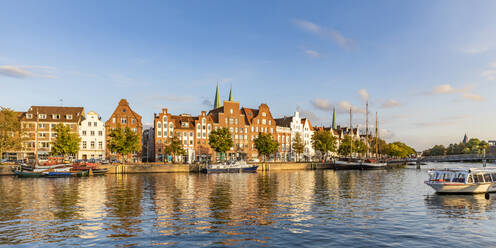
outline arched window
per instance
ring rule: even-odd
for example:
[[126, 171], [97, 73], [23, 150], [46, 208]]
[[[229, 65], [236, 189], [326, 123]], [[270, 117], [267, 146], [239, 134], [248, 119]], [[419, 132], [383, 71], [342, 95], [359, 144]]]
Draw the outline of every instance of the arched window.
[[202, 124], [205, 124], [206, 123], [206, 119], [204, 118], [202, 118]]
[[200, 130], [201, 129], [201, 125], [198, 123], [197, 125], [197, 129]]
[[173, 123], [171, 123], [173, 122], [169, 123], [169, 128], [173, 128]]
[[167, 121], [167, 116], [163, 116], [163, 122], [166, 123]]
[[208, 124], [207, 129], [209, 132], [211, 129], [211, 124]]
[[158, 122], [157, 125], [158, 128], [161, 128], [161, 122]]

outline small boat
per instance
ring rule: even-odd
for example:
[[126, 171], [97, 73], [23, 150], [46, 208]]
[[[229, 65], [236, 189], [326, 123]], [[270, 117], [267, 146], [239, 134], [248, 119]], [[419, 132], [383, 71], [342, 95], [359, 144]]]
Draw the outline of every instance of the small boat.
[[367, 170], [384, 169], [387, 167], [387, 163], [378, 161], [373, 159], [366, 159], [365, 161], [361, 162], [360, 167], [361, 165], [361, 169]]
[[443, 194], [468, 194], [485, 193], [496, 192], [496, 167], [489, 167], [485, 168], [451, 168], [435, 170], [432, 169], [428, 171], [429, 179], [424, 183], [436, 190], [436, 193]]
[[346, 160], [335, 160], [334, 163], [334, 169], [339, 170], [343, 170], [354, 169], [356, 170], [361, 168], [361, 161], [359, 160], [353, 159], [350, 159]]
[[202, 169], [202, 172], [207, 173], [229, 173], [250, 172], [256, 172], [258, 165], [252, 165], [248, 164], [244, 161], [228, 161], [228, 162], [216, 164], [211, 164], [207, 166], [208, 167]]
[[35, 172], [19, 170], [14, 170], [15, 175], [19, 177], [25, 178], [30, 177], [41, 177], [42, 175], [42, 173], [40, 172]]
[[58, 172], [52, 171], [48, 172], [42, 172], [43, 177], [53, 178], [66, 177], [71, 177], [75, 176], [75, 173], [69, 172]]

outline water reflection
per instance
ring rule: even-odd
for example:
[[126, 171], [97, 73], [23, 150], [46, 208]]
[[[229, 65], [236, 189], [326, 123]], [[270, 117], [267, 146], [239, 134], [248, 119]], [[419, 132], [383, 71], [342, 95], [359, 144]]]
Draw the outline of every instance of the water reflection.
[[[494, 206], [494, 200], [485, 198], [484, 194], [466, 195], [442, 195], [435, 194], [431, 195], [427, 195], [425, 198], [425, 202], [428, 208], [432, 210], [441, 217], [466, 218], [487, 219], [487, 217], [479, 214], [492, 210]], [[496, 197], [493, 193], [492, 197]]]
[[[302, 246], [306, 245], [325, 246], [332, 244], [339, 246], [367, 244], [374, 246], [401, 244], [399, 237], [408, 233], [407, 237], [424, 234], [425, 227], [433, 224], [437, 227], [451, 226], [459, 220], [468, 221], [477, 220], [480, 226], [474, 232], [484, 232], [485, 221], [494, 219], [493, 200], [486, 201], [483, 195], [473, 196], [452, 196], [426, 195], [430, 189], [424, 186], [425, 171], [409, 170], [394, 170], [390, 171], [289, 171], [237, 174], [179, 174], [108, 175], [100, 177], [61, 179], [20, 179], [0, 176], [0, 245], [25, 244], [29, 246], [67, 245], [128, 246], [171, 245], [184, 246]], [[439, 228], [430, 232], [441, 232], [444, 228]], [[418, 241], [421, 245], [425, 238]], [[404, 223], [410, 223], [408, 229]]]

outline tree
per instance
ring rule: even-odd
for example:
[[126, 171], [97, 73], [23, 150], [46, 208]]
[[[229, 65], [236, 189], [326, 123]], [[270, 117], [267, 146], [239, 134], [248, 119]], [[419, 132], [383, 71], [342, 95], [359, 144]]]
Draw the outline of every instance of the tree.
[[175, 160], [176, 155], [180, 156], [185, 154], [186, 153], [182, 146], [181, 142], [177, 137], [173, 137], [168, 145], [165, 145], [163, 151], [165, 156], [166, 155], [172, 155], [173, 159], [174, 162]]
[[353, 145], [353, 152], [357, 153], [361, 155], [363, 155], [365, 154], [367, 150], [367, 146], [364, 141], [363, 141], [359, 139], [358, 140], [354, 140]]
[[349, 135], [345, 135], [343, 139], [342, 139], [338, 149], [338, 154], [342, 156], [350, 156], [350, 137]]
[[312, 137], [312, 145], [315, 150], [319, 151], [322, 156], [322, 160], [326, 161], [327, 155], [327, 153], [331, 152], [335, 152], [337, 148], [337, 139], [331, 133], [331, 132], [320, 130], [314, 133]]
[[260, 155], [262, 155], [264, 159], [264, 163], [266, 161], [266, 157], [270, 155], [270, 154], [274, 154], [278, 149], [279, 147], [279, 143], [273, 139], [271, 135], [263, 133], [259, 133], [258, 138], [254, 139], [254, 143], [255, 147]]
[[22, 149], [24, 138], [23, 139], [24, 133], [17, 113], [10, 109], [6, 108], [0, 107], [0, 159], [2, 159], [3, 152], [10, 150], [18, 150]]
[[134, 132], [128, 127], [122, 128], [119, 124], [118, 127], [112, 130], [109, 135], [110, 139], [108, 145], [110, 151], [119, 154], [125, 161], [125, 156], [126, 156], [134, 152], [138, 152], [140, 149], [140, 145], [139, 138], [138, 134]]
[[305, 145], [300, 133], [296, 133], [293, 143], [293, 148], [295, 152], [297, 155], [297, 159], [299, 162], [300, 154], [304, 152]]
[[382, 139], [378, 138], [373, 138], [370, 146], [369, 151], [373, 153], [376, 153], [376, 142], [378, 145], [378, 153], [381, 154], [386, 154], [386, 150], [388, 149], [388, 145], [387, 142]]
[[70, 127], [60, 123], [54, 127], [56, 134], [56, 139], [52, 142], [52, 146], [51, 153], [54, 155], [61, 155], [65, 157], [67, 155], [76, 155], [79, 150], [80, 146], [81, 139], [78, 133], [72, 133]]
[[231, 134], [227, 128], [220, 128], [211, 132], [209, 136], [209, 144], [216, 152], [222, 154], [220, 155], [225, 155], [225, 154], [233, 145], [233, 141], [231, 135]]
[[416, 153], [414, 149], [408, 146], [401, 142], [395, 142], [388, 145], [388, 149], [386, 150], [386, 154], [393, 157], [405, 158], [411, 155]]
[[424, 151], [424, 155], [427, 156], [441, 156], [446, 154], [446, 148], [442, 145], [435, 145], [435, 146], [428, 150]]

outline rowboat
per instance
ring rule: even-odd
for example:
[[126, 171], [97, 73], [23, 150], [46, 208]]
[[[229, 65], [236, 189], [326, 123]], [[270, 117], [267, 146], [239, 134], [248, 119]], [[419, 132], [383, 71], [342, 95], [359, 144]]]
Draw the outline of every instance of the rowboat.
[[443, 194], [468, 194], [485, 193], [496, 192], [496, 167], [490, 167], [486, 168], [451, 168], [436, 170], [429, 170], [428, 174], [429, 178], [425, 183], [436, 191], [436, 193]]

